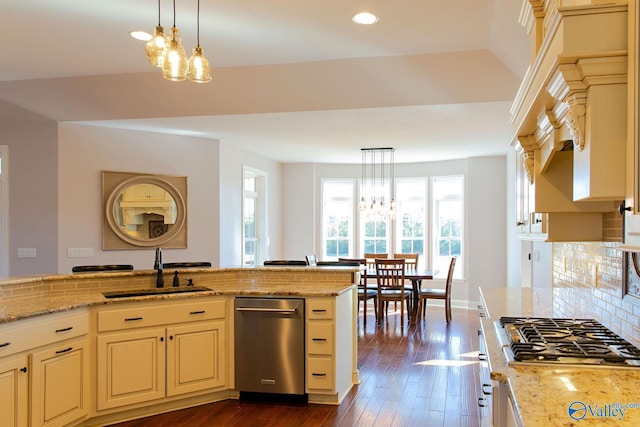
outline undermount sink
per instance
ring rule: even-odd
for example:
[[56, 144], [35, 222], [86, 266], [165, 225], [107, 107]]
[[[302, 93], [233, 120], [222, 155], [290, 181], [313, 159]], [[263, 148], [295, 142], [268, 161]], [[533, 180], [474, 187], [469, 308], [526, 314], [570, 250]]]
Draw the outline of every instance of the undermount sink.
[[103, 292], [104, 297], [109, 299], [118, 298], [125, 298], [149, 296], [169, 294], [212, 291], [210, 288], [194, 286], [189, 286], [187, 287], [170, 287], [164, 288], [142, 289], [133, 290], [113, 291]]

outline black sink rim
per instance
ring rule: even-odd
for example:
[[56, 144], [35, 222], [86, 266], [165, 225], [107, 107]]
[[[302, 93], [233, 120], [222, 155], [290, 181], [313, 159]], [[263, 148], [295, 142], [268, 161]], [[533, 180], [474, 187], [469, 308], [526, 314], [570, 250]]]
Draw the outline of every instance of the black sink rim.
[[212, 290], [209, 288], [198, 286], [192, 286], [188, 287], [164, 288], [142, 289], [115, 291], [106, 291], [102, 293], [104, 297], [108, 299], [123, 298], [129, 298], [151, 296], [166, 295], [186, 293], [194, 293], [210, 291]]

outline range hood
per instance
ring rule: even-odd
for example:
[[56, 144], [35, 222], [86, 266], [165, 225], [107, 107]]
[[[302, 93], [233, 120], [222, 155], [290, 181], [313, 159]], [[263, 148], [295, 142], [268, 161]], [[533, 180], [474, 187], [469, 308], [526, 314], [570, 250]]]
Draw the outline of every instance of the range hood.
[[[524, 153], [526, 171], [531, 184], [535, 183], [536, 193], [553, 189], [559, 185], [570, 188], [569, 202], [579, 206], [545, 206], [543, 211], [536, 205], [536, 212], [573, 211], [595, 211], [604, 212], [614, 210], [616, 201], [625, 200], [625, 175], [627, 90], [627, 1], [610, 1], [605, 4], [590, 2], [525, 0], [520, 22], [526, 26], [530, 34], [535, 55], [522, 83], [511, 110], [511, 119], [515, 132], [513, 143]], [[555, 184], [560, 174], [567, 183]], [[563, 173], [558, 173], [558, 168], [571, 168]], [[553, 170], [554, 178], [545, 178]]]

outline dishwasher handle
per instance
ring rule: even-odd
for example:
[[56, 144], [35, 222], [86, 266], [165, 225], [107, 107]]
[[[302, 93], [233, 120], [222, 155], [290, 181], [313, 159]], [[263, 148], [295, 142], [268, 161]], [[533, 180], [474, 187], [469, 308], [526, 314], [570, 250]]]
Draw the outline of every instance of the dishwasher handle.
[[291, 314], [295, 314], [298, 310], [295, 308], [270, 308], [250, 307], [236, 307], [236, 310], [240, 312], [265, 312], [272, 313]]

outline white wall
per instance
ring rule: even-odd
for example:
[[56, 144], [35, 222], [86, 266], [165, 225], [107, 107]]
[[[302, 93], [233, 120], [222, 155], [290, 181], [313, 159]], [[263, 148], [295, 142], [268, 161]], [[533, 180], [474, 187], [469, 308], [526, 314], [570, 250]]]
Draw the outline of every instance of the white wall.
[[281, 256], [275, 256], [276, 252], [271, 253], [277, 258], [304, 260], [306, 254], [321, 253], [321, 242], [317, 242], [316, 233], [317, 227], [316, 214], [316, 200], [320, 200], [321, 195], [319, 181], [316, 177], [316, 164], [303, 163], [301, 164], [285, 164], [282, 169], [283, 173], [282, 188], [284, 208], [282, 210], [282, 251]]
[[[183, 176], [187, 176], [188, 249], [164, 249], [163, 262], [192, 261], [210, 261], [215, 264], [219, 263], [218, 244], [219, 237], [218, 196], [218, 175], [219, 145], [218, 141], [188, 137], [61, 123], [59, 127], [59, 173], [58, 177], [59, 199], [58, 249], [59, 253], [58, 271], [70, 272], [73, 265], [98, 264], [132, 264], [137, 269], [152, 269], [154, 259], [154, 248], [135, 250], [102, 250], [102, 223], [103, 213], [101, 187], [101, 174], [102, 170]], [[68, 248], [92, 248], [94, 257], [89, 258], [67, 258]]]
[[468, 164], [468, 175], [466, 180], [467, 222], [467, 255], [469, 294], [469, 301], [479, 301], [478, 287], [506, 287], [507, 260], [506, 231], [506, 200], [507, 194], [506, 171], [506, 157], [484, 157], [480, 158], [470, 158]]
[[[9, 146], [9, 222], [8, 275], [13, 276], [36, 273], [57, 273], [58, 250], [57, 245], [58, 201], [57, 176], [58, 170], [57, 123], [0, 101], [0, 144]], [[17, 258], [18, 248], [35, 248], [37, 258]]]

